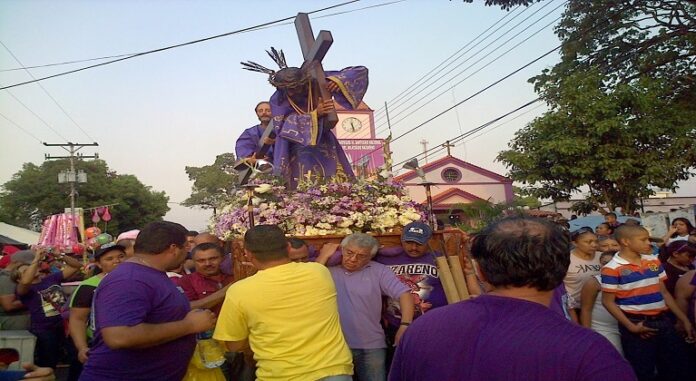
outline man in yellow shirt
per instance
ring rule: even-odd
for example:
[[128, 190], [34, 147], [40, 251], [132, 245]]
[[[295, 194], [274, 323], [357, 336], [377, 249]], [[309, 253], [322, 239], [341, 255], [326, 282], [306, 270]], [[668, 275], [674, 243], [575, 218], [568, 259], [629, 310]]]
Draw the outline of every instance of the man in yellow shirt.
[[257, 380], [295, 380], [350, 381], [353, 372], [351, 354], [340, 327], [335, 287], [330, 273], [326, 267], [317, 263], [292, 263], [288, 256], [288, 242], [282, 230], [275, 225], [261, 225], [248, 230], [244, 237], [245, 253], [258, 270], [255, 275], [237, 282], [228, 289], [218, 320], [213, 338], [226, 343], [229, 351], [241, 351], [250, 347], [257, 362]]

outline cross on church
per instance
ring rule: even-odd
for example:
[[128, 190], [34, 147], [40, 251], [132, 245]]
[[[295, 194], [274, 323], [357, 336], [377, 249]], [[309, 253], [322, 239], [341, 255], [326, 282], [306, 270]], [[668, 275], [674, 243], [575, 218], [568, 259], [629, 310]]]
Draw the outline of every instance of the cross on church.
[[[322, 30], [315, 39], [310, 22], [309, 17], [307, 13], [298, 13], [295, 20], [295, 25], [304, 60], [303, 68], [307, 68], [312, 77], [316, 82], [319, 89], [319, 97], [323, 100], [327, 100], [331, 99], [331, 95], [326, 86], [325, 74], [322, 65], [322, 61], [333, 41], [332, 34], [328, 31]], [[335, 126], [338, 121], [338, 117], [335, 110], [324, 117], [324, 127], [331, 129]], [[313, 104], [318, 104], [315, 98]]]
[[447, 150], [447, 155], [450, 156], [451, 156], [450, 148], [455, 146], [454, 144], [450, 144], [450, 142], [448, 139], [442, 146], [446, 148]]

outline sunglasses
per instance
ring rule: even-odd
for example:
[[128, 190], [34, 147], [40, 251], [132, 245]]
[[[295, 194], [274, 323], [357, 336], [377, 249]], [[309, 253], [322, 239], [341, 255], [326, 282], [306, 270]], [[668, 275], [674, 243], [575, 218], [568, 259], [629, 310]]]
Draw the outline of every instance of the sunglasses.
[[571, 233], [571, 239], [575, 239], [581, 235], [587, 233], [593, 233], [594, 235], [594, 230], [590, 227], [585, 226], [587, 227], [582, 227], [578, 229]]

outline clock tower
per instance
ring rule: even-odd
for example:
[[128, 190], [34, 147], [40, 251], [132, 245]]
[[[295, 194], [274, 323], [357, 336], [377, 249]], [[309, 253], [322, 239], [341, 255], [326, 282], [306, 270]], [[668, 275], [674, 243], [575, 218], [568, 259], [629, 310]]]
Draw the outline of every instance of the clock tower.
[[338, 122], [333, 130], [346, 154], [350, 162], [356, 176], [366, 176], [375, 173], [380, 166], [384, 165], [384, 154], [383, 150], [384, 140], [376, 138], [374, 118], [374, 111], [363, 102], [354, 110], [345, 109], [335, 102], [335, 106], [338, 117]]

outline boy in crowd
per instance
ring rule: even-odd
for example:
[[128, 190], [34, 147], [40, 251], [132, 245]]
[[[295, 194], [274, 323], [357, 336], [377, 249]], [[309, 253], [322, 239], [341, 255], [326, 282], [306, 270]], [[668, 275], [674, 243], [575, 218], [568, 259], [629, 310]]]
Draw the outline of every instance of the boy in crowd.
[[666, 277], [663, 267], [657, 257], [643, 254], [651, 251], [648, 231], [640, 226], [622, 225], [614, 232], [621, 249], [601, 271], [602, 287], [602, 300], [605, 307], [618, 321], [624, 353], [640, 380], [656, 380], [658, 376], [663, 380], [687, 380], [692, 378], [688, 371], [688, 363], [684, 343], [675, 330], [673, 322], [667, 317], [666, 310], [671, 310], [684, 326], [688, 341], [694, 339], [693, 327], [683, 312], [679, 309], [663, 283]]

